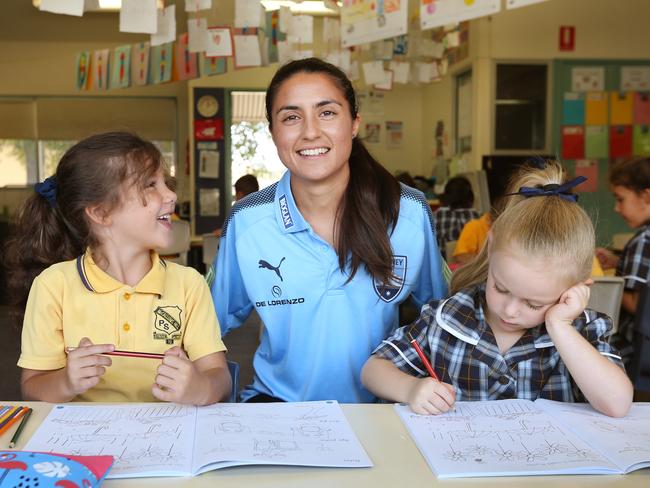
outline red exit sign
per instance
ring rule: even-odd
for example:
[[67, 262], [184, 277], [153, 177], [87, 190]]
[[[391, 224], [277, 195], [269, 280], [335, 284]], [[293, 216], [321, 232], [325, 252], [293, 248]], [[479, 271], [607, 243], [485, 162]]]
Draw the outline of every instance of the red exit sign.
[[560, 26], [559, 33], [559, 49], [562, 51], [573, 51], [575, 48], [575, 26]]

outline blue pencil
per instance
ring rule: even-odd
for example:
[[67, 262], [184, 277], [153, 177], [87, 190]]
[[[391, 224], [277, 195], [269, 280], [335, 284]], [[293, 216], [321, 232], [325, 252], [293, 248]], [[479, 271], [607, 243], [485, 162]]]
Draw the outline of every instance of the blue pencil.
[[12, 407], [10, 406], [1, 406], [0, 409], [0, 417], [1, 417]]

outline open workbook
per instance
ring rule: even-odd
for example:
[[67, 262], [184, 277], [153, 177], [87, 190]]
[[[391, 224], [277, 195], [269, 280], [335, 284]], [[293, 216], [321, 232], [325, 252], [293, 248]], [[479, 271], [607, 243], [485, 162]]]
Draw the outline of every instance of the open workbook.
[[81, 455], [113, 455], [115, 462], [107, 478], [120, 478], [154, 476], [189, 476], [224, 467], [253, 464], [293, 465], [339, 467], [368, 467], [372, 464], [348, 423], [338, 403], [334, 401], [316, 402], [250, 404], [217, 404], [205, 407], [183, 406], [174, 404], [156, 403], [121, 405], [56, 405], [26, 445], [25, 450]]
[[438, 478], [567, 474], [621, 474], [650, 466], [650, 403], [635, 403], [625, 418], [612, 418], [599, 413], [587, 404], [575, 404], [541, 400], [533, 402], [526, 400], [503, 400], [479, 402], [457, 402], [454, 411], [437, 416], [415, 415], [407, 405], [395, 405], [396, 410], [430, 467]]

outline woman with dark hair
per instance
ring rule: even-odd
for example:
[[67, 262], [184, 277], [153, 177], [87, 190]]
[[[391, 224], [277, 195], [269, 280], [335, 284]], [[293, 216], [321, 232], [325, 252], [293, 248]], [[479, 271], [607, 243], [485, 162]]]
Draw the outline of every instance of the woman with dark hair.
[[432, 297], [442, 298], [446, 293], [445, 267], [437, 247], [432, 215], [421, 192], [402, 185], [371, 156], [357, 137], [360, 121], [354, 89], [344, 73], [335, 66], [315, 58], [290, 62], [279, 69], [267, 89], [266, 108], [270, 129], [279, 157], [288, 170], [279, 182], [236, 203], [225, 224], [217, 258], [212, 293], [221, 327], [226, 332], [241, 325], [255, 306], [264, 324], [264, 332], [254, 358], [255, 379], [242, 393], [243, 401], [297, 401], [335, 399], [341, 402], [370, 402], [376, 398], [361, 385], [360, 370], [372, 350], [398, 325], [398, 307], [410, 294], [418, 306]]

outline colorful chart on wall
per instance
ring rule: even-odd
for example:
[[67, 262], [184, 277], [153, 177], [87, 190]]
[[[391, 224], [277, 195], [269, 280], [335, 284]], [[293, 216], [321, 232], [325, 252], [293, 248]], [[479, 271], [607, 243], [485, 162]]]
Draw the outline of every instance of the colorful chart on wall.
[[347, 47], [402, 35], [407, 33], [408, 15], [408, 0], [344, 0], [341, 9], [341, 39], [343, 47]]
[[501, 0], [420, 0], [420, 21], [422, 29], [429, 29], [489, 15], [499, 12], [501, 8]]

